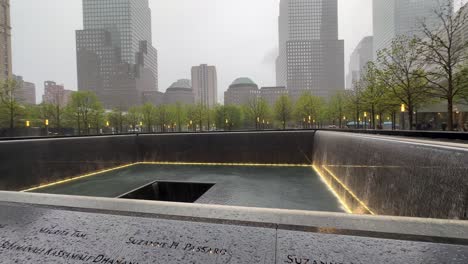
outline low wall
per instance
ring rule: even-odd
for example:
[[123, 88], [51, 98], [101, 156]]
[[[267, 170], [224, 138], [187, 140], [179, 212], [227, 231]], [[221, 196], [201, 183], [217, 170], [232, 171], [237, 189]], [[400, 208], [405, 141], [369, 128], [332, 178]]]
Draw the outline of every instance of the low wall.
[[369, 209], [376, 214], [385, 215], [427, 217], [433, 218], [466, 219], [468, 203], [468, 147], [458, 144], [447, 144], [418, 141], [414, 140], [336, 132], [318, 131], [315, 136], [314, 153], [314, 165], [329, 182], [353, 212], [369, 213]]
[[108, 136], [104, 137], [86, 137], [28, 140], [0, 141], [0, 190], [19, 190], [76, 176], [91, 172], [113, 167], [124, 164], [133, 163], [137, 161], [137, 150], [135, 140], [135, 136]]
[[193, 162], [228, 163], [249, 163], [272, 164], [312, 164], [312, 156], [314, 131], [289, 131], [287, 132], [246, 132], [224, 133], [182, 134], [169, 134], [156, 136], [150, 135], [140, 135], [137, 141], [139, 152], [141, 156], [141, 161]]
[[297, 131], [295, 132], [258, 132], [183, 134], [149, 135], [106, 136], [98, 137], [77, 137], [67, 138], [0, 141], [0, 190], [20, 190], [96, 171], [121, 165], [143, 161], [174, 162], [250, 163], [275, 164], [311, 164], [314, 131]]

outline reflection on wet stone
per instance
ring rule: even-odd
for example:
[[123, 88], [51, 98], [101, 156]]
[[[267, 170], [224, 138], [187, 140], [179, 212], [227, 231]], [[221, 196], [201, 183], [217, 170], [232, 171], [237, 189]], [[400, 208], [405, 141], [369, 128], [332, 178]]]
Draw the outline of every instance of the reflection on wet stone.
[[[8, 221], [8, 228], [5, 224], [0, 235], [0, 262], [7, 259], [19, 263], [123, 263], [129, 264], [156, 263], [249, 263], [253, 260], [262, 263], [274, 263], [274, 252], [275, 230], [266, 228], [202, 223], [111, 215], [107, 215], [46, 209], [15, 207], [0, 204], [0, 218]], [[33, 222], [20, 217], [28, 214]]]

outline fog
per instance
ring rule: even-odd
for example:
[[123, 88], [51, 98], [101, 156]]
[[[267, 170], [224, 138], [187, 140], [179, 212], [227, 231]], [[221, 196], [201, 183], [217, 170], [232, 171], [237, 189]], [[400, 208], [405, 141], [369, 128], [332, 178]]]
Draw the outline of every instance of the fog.
[[[234, 79], [241, 77], [250, 77], [260, 86], [268, 86], [275, 85], [275, 59], [277, 55], [279, 0], [149, 0], [152, 11], [153, 44], [159, 51], [159, 87], [162, 92], [173, 82], [181, 78], [190, 78], [191, 66], [206, 63], [217, 67], [218, 74], [219, 100], [222, 101], [222, 94]], [[49, 79], [65, 85], [66, 89], [77, 90], [75, 30], [83, 28], [81, 0], [12, 0], [11, 4], [13, 55], [13, 72], [36, 84], [38, 102], [43, 92], [43, 82]], [[352, 51], [363, 37], [372, 34], [372, 0], [339, 0], [339, 18], [340, 38], [345, 39], [346, 61], [346, 68]]]

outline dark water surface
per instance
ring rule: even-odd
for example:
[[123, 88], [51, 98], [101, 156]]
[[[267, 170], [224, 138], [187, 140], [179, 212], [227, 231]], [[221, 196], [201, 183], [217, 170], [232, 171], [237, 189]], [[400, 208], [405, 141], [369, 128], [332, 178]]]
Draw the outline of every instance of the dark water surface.
[[197, 182], [210, 183], [216, 184], [212, 188], [196, 201], [196, 203], [225, 205], [270, 208], [308, 210], [317, 211], [344, 212], [339, 202], [312, 168], [304, 167], [275, 167], [217, 166], [173, 165], [152, 165], [140, 164], [129, 167], [41, 189], [33, 191], [43, 193], [88, 196], [113, 198], [155, 181]]

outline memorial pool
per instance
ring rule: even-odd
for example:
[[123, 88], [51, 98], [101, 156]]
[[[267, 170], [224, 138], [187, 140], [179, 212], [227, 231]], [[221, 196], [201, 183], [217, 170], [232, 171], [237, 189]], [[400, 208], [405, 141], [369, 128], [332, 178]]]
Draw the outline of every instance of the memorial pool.
[[189, 165], [168, 165], [136, 164], [131, 166], [67, 182], [33, 190], [32, 192], [58, 194], [114, 198], [156, 181], [169, 182], [208, 183], [215, 184], [198, 199], [194, 203], [268, 208], [336, 212], [345, 212], [339, 201], [311, 167], [253, 166]]

